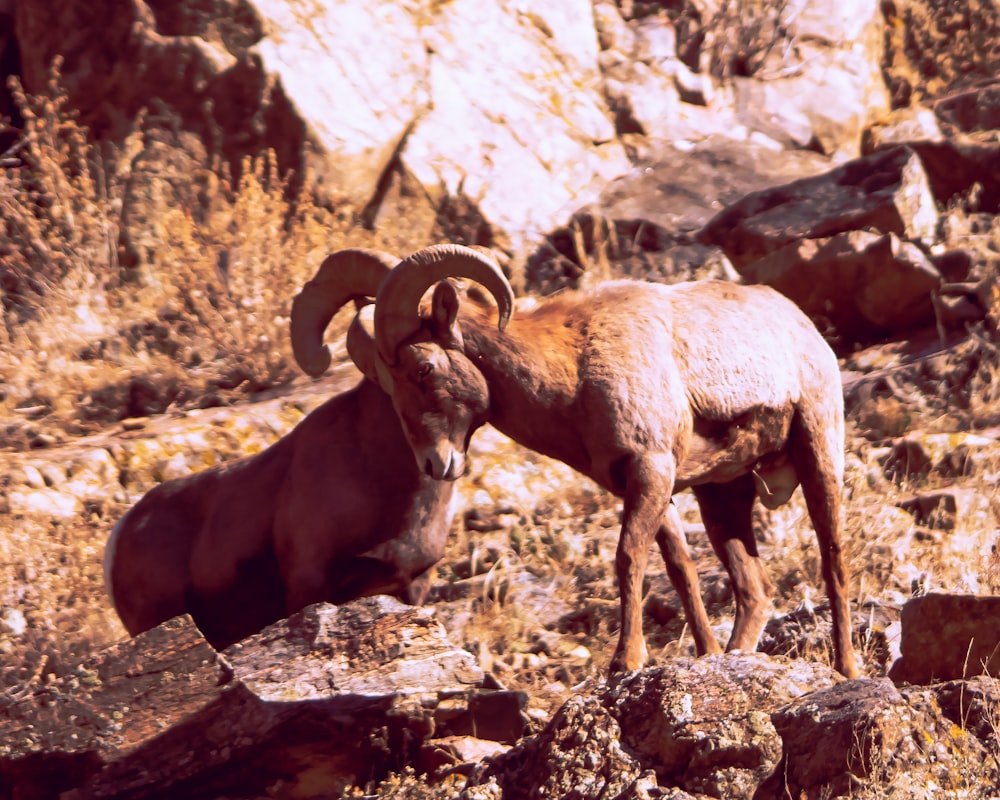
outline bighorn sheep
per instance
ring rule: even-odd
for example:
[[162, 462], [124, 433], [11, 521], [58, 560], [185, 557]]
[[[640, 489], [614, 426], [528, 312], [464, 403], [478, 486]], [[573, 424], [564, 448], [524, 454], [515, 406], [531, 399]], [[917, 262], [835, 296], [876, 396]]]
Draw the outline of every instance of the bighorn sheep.
[[[774, 507], [787, 501], [799, 481], [818, 537], [823, 575], [832, 609], [834, 666], [847, 677], [857, 675], [839, 533], [839, 516], [844, 456], [844, 423], [840, 376], [835, 356], [806, 316], [790, 301], [769, 288], [712, 281], [667, 286], [635, 281], [609, 281], [589, 291], [556, 295], [513, 315], [513, 291], [496, 262], [480, 251], [453, 245], [436, 245], [409, 256], [389, 274], [378, 291], [375, 307], [376, 367], [384, 388], [390, 393], [420, 468], [435, 478], [453, 480], [465, 472], [467, 447], [473, 431], [487, 422], [526, 447], [562, 461], [624, 499], [623, 524], [615, 561], [621, 600], [621, 630], [611, 669], [636, 669], [648, 660], [641, 625], [641, 586], [651, 539], [656, 539], [682, 603], [699, 653], [718, 652], [672, 493], [692, 487], [712, 544], [731, 577], [737, 611], [728, 649], [754, 649], [758, 643], [773, 588], [761, 564], [750, 520], [755, 495]], [[461, 300], [449, 277], [474, 279], [489, 291], [499, 305]], [[428, 310], [418, 308], [425, 291], [436, 284]]]
[[[422, 604], [430, 587], [430, 569], [442, 556], [452, 517], [453, 486], [420, 474], [387, 394], [368, 378], [314, 410], [291, 432], [261, 453], [159, 485], [147, 493], [115, 526], [105, 553], [105, 579], [114, 607], [132, 636], [178, 614], [190, 613], [213, 646], [224, 647], [309, 604], [321, 601], [340, 603], [365, 595], [389, 592], [410, 603]], [[341, 251], [327, 258], [315, 279], [306, 284], [292, 307], [292, 340], [297, 360], [309, 374], [321, 374], [331, 361], [327, 350], [314, 340], [338, 308], [351, 299], [374, 295], [383, 277], [399, 259], [373, 251]], [[373, 375], [374, 343], [358, 314], [348, 333], [348, 352], [368, 376]]]

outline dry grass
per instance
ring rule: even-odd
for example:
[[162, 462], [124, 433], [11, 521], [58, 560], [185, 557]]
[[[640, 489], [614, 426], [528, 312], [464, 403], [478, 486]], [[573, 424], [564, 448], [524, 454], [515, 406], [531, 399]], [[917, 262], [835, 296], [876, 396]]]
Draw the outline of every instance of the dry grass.
[[[114, 640], [124, 633], [105, 599], [101, 569], [104, 538], [131, 498], [123, 492], [88, 502], [83, 514], [7, 514], [7, 491], [24, 480], [15, 453], [65, 443], [123, 418], [237, 402], [297, 376], [288, 341], [287, 317], [292, 297], [329, 251], [350, 244], [370, 244], [366, 233], [350, 229], [345, 212], [313, 205], [308, 191], [293, 203], [269, 153], [245, 163], [236, 182], [223, 166], [172, 176], [180, 195], [198, 202], [181, 203], [143, 175], [143, 159], [156, 152], [157, 130], [140, 119], [120, 151], [95, 146], [69, 110], [54, 73], [49, 95], [32, 97], [16, 92], [26, 122], [24, 139], [0, 158], [0, 206], [3, 228], [0, 247], [0, 454], [5, 459], [0, 491], [0, 650], [4, 655], [0, 683], [7, 687], [44, 674], [59, 674], [80, 649]], [[160, 197], [164, 202], [148, 211], [157, 224], [144, 227], [139, 260], [126, 264], [125, 222], [135, 197]], [[32, 478], [41, 489], [90, 478], [89, 468], [69, 466]], [[120, 465], [107, 464], [103, 478], [115, 486]]]
[[120, 151], [95, 147], [67, 110], [54, 76], [50, 96], [30, 97], [16, 93], [27, 123], [24, 139], [4, 157], [0, 186], [5, 242], [0, 247], [0, 283], [4, 316], [0, 331], [0, 414], [6, 424], [0, 431], [0, 446], [24, 448], [44, 429], [57, 438], [88, 423], [102, 423], [177, 407], [219, 405], [286, 382], [296, 375], [287, 336], [287, 317], [292, 297], [328, 252], [359, 239], [341, 212], [312, 204], [308, 187], [294, 203], [288, 197], [286, 176], [278, 176], [271, 153], [243, 163], [238, 181], [222, 165], [181, 175], [171, 163], [148, 165], [159, 153], [157, 128], [140, 119]]
[[[284, 383], [296, 374], [287, 342], [287, 315], [292, 296], [329, 251], [347, 245], [400, 246], [351, 227], [348, 213], [289, 198], [269, 156], [246, 162], [235, 182], [222, 166], [193, 174], [185, 191], [197, 204], [164, 203], [141, 241], [123, 244], [121, 231], [138, 180], [139, 154], [154, 152], [155, 136], [140, 121], [120, 152], [95, 148], [69, 114], [54, 82], [51, 97], [20, 97], [27, 125], [25, 140], [0, 160], [4, 236], [0, 245], [0, 385], [0, 447], [3, 458], [0, 503], [19, 476], [13, 468], [27, 449], [68, 441], [131, 415], [231, 403]], [[476, 511], [458, 523], [439, 573], [439, 615], [492, 674], [509, 687], [530, 691], [532, 712], [541, 720], [578, 684], [604, 674], [617, 636], [618, 596], [612, 574], [621, 503], [564, 466], [526, 452], [487, 430], [475, 437], [474, 474], [461, 485], [463, 508]], [[70, 515], [11, 513], [0, 504], [0, 691], [14, 693], [73, 669], [80, 652], [123, 636], [103, 591], [100, 560], [107, 531], [134, 497], [112, 492]], [[848, 562], [856, 598], [892, 604], [926, 590], [980, 591], [1000, 589], [997, 542], [1000, 513], [995, 487], [1000, 458], [960, 481], [977, 501], [948, 533], [920, 528], [895, 503], [919, 491], [952, 486], [956, 478], [934, 472], [907, 482], [888, 479], [867, 430], [851, 438], [844, 517]], [[759, 515], [761, 549], [778, 592], [774, 613], [790, 612], [824, 597], [814, 534], [799, 493], [787, 507]], [[885, 407], [878, 415], [891, 434], [1000, 421], [999, 292], [992, 291], [988, 318], [970, 340], [976, 360], [966, 408], [940, 424], [940, 405]], [[658, 555], [650, 554], [647, 632], [652, 651], [664, 656], [690, 652], [690, 642]], [[678, 497], [719, 639], [724, 639], [733, 614], [727, 581], [702, 534], [691, 497]], [[597, 231], [598, 246], [575, 242], [604, 271], [616, 242], [606, 225]], [[383, 796], [439, 797], [409, 775], [383, 786]], [[67, 467], [57, 479], [40, 474], [33, 481], [44, 488], [87, 471], [119, 466]], [[1000, 228], [992, 227], [978, 245], [1000, 252]], [[973, 235], [957, 213], [952, 222], [956, 239]], [[886, 666], [866, 649], [873, 676]], [[825, 662], [825, 649], [808, 655]], [[237, 445], [214, 456], [236, 455]]]

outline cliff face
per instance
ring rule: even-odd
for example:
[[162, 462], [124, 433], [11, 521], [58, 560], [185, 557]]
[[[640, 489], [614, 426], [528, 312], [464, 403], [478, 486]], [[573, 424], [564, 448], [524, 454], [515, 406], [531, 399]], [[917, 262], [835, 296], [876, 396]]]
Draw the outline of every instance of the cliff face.
[[[437, 2], [300, 4], [291, 2], [147, 3], [119, 0], [58, 6], [21, 0], [13, 11], [22, 82], [29, 92], [44, 91], [54, 58], [61, 58], [61, 79], [80, 118], [96, 136], [120, 140], [141, 108], [162, 118], [162, 125], [195, 133], [207, 150], [238, 166], [242, 157], [272, 147], [283, 169], [316, 171], [329, 198], [348, 199], [373, 226], [399, 224], [380, 212], [386, 195], [407, 175], [420, 187], [416, 202], [439, 212], [458, 196], [473, 204], [489, 225], [491, 239], [522, 260], [546, 231], [598, 197], [602, 189], [631, 168], [630, 159], [658, 141], [697, 141], [712, 133], [784, 147], [808, 146], [841, 160], [858, 154], [861, 130], [889, 108], [880, 70], [883, 23], [875, 2], [810, 4], [802, 14], [785, 7], [691, 4], [661, 8], [563, 0], [526, 12], [517, 3]], [[419, 240], [432, 231], [413, 230]]]

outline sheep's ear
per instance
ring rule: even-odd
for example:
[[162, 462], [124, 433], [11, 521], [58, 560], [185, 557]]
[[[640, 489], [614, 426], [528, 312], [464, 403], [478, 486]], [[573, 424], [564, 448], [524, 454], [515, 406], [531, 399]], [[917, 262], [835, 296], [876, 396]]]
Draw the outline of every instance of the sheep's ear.
[[437, 339], [444, 341], [449, 341], [451, 345], [458, 348], [462, 348], [462, 338], [457, 319], [460, 302], [458, 290], [454, 284], [446, 280], [438, 283], [433, 292], [430, 317]]
[[368, 305], [358, 311], [348, 330], [346, 341], [346, 347], [351, 358], [360, 371], [370, 380], [379, 382], [379, 377], [376, 366], [376, 355], [374, 335], [373, 305]]

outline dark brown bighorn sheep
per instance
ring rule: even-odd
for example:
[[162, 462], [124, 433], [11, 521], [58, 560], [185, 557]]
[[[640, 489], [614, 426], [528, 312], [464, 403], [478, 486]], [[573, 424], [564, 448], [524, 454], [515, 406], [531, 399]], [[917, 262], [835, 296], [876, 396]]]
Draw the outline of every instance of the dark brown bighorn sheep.
[[[105, 579], [112, 603], [132, 636], [179, 614], [190, 613], [212, 644], [220, 649], [309, 604], [321, 601], [339, 603], [374, 593], [391, 593], [407, 602], [422, 604], [430, 587], [430, 568], [442, 557], [452, 517], [453, 486], [423, 475], [417, 468], [388, 395], [367, 379], [313, 411], [291, 432], [261, 453], [159, 485], [147, 493], [116, 525], [105, 552]], [[329, 257], [293, 303], [291, 328], [295, 356], [304, 370], [316, 376], [328, 368], [330, 357], [320, 338], [333, 313], [349, 301], [372, 296], [397, 259], [375, 251], [341, 251]], [[374, 374], [374, 342], [359, 313], [348, 332], [348, 351], [369, 378]]]
[[[750, 519], [756, 495], [772, 507], [783, 504], [800, 481], [819, 542], [823, 576], [832, 608], [834, 664], [845, 676], [857, 675], [839, 533], [839, 516], [844, 456], [843, 398], [836, 358], [808, 318], [789, 300], [769, 288], [712, 281], [667, 286], [635, 281], [610, 281], [586, 292], [560, 294], [513, 314], [513, 292], [502, 271], [487, 254], [453, 244], [419, 250], [396, 267], [380, 286], [375, 307], [376, 365], [385, 390], [390, 393], [421, 470], [436, 478], [454, 480], [466, 470], [466, 451], [472, 433], [487, 421], [524, 446], [562, 461], [624, 499], [623, 524], [615, 561], [621, 599], [621, 630], [611, 669], [636, 669], [648, 660], [641, 625], [641, 588], [649, 546], [654, 536], [685, 609], [698, 653], [718, 652], [672, 493], [692, 487], [710, 539], [732, 580], [737, 611], [728, 649], [755, 649], [774, 590], [760, 561]], [[499, 306], [460, 297], [449, 277], [472, 279], [486, 288]], [[419, 308], [424, 293], [435, 286], [428, 309]]]

